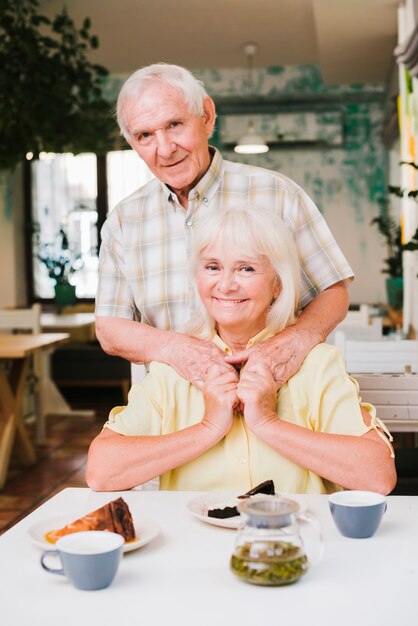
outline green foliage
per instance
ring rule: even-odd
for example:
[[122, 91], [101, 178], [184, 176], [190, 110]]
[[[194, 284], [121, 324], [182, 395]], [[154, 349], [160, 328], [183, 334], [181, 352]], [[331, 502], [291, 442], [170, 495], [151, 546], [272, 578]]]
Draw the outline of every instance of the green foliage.
[[384, 237], [386, 241], [387, 256], [384, 260], [386, 267], [381, 271], [383, 273], [389, 274], [390, 277], [403, 277], [402, 252], [401, 231], [400, 227], [390, 216], [382, 216], [375, 217], [371, 222], [371, 224], [376, 224], [379, 231]]
[[372, 219], [371, 224], [376, 224], [380, 233], [383, 235], [386, 241], [387, 257], [383, 260], [386, 266], [381, 272], [387, 274], [391, 277], [403, 277], [403, 271], [402, 254], [404, 250], [410, 251], [414, 251], [418, 250], [418, 228], [408, 244], [402, 244], [401, 229], [391, 217], [382, 215]]
[[410, 241], [402, 246], [402, 249], [406, 251], [414, 251], [418, 250], [418, 227]]
[[54, 18], [50, 19], [38, 12], [39, 0], [0, 0], [0, 168], [12, 168], [25, 157], [26, 152], [32, 152], [36, 155], [41, 151], [70, 151], [76, 153], [83, 151], [105, 152], [111, 145], [111, 137], [114, 127], [110, 106], [102, 96], [101, 84], [108, 71], [101, 66], [88, 61], [87, 53], [99, 46], [98, 38], [90, 33], [90, 19], [86, 18], [79, 30], [64, 9]]

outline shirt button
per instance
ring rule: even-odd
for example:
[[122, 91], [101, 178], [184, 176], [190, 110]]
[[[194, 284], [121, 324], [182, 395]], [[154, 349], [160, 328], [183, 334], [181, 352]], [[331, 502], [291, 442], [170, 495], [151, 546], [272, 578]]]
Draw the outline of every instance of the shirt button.
[[245, 457], [241, 457], [240, 459], [240, 463], [242, 464], [246, 464], [247, 460]]
[[187, 226], [190, 227], [191, 227], [193, 223], [192, 220], [188, 220], [186, 223]]
[[204, 197], [203, 200], [204, 203], [207, 203], [208, 202], [208, 198]]

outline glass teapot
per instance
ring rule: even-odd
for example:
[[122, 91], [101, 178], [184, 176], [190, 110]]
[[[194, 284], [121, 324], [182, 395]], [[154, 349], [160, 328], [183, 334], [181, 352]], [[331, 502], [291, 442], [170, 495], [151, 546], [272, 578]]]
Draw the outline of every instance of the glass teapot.
[[[230, 563], [231, 570], [244, 581], [255, 584], [269, 586], [287, 585], [295, 582], [308, 570], [310, 563], [318, 561], [322, 554], [322, 538], [319, 523], [312, 515], [300, 512], [299, 504], [292, 500], [280, 497], [262, 499], [246, 500], [237, 506], [244, 519], [244, 523], [237, 532], [234, 550]], [[301, 533], [302, 522], [311, 530], [306, 537], [311, 547], [308, 559]]]

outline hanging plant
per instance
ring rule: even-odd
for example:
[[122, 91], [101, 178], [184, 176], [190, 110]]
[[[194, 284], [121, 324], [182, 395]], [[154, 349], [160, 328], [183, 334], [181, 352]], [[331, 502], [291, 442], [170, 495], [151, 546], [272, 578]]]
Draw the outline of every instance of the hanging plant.
[[53, 152], [69, 151], [76, 153], [83, 151], [105, 152], [112, 144], [114, 125], [109, 103], [103, 99], [101, 85], [108, 72], [104, 67], [90, 62], [87, 57], [88, 53], [99, 46], [98, 38], [90, 33], [91, 23], [89, 18], [85, 19], [81, 28], [77, 28], [65, 9], [52, 19], [38, 13], [39, 0], [0, 0], [0, 168], [12, 168], [30, 152], [36, 157], [40, 151]]

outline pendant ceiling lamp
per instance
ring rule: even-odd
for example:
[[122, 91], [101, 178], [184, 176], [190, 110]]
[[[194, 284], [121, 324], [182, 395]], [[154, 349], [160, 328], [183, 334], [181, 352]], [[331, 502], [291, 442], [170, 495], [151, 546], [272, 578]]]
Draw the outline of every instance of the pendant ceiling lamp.
[[[269, 149], [263, 137], [257, 134], [255, 129], [254, 122], [250, 120], [247, 127], [245, 135], [240, 138], [237, 145], [235, 146], [234, 151], [241, 154], [258, 154], [267, 152]], [[254, 95], [253, 67], [253, 59], [258, 49], [257, 43], [253, 42], [248, 42], [243, 46], [247, 59], [248, 82], [251, 96]]]

